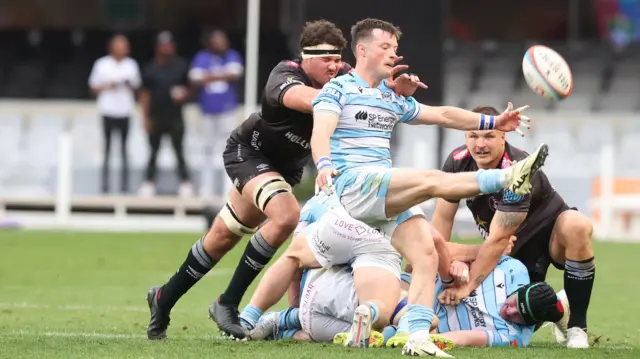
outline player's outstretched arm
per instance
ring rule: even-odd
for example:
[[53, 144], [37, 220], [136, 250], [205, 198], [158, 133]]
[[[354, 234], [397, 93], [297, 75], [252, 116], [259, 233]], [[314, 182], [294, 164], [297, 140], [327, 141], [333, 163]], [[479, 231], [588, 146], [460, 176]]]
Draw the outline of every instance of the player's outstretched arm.
[[443, 127], [467, 131], [474, 130], [490, 130], [495, 129], [507, 132], [515, 131], [522, 135], [524, 135], [519, 128], [521, 125], [528, 129], [530, 126], [524, 122], [529, 122], [529, 118], [519, 114], [530, 106], [524, 106], [513, 110], [513, 106], [510, 102], [507, 108], [503, 113], [498, 116], [492, 116], [480, 114], [456, 107], [448, 106], [428, 106], [423, 104], [419, 104], [420, 112], [414, 121], [408, 121], [409, 124], [415, 124], [438, 125]]

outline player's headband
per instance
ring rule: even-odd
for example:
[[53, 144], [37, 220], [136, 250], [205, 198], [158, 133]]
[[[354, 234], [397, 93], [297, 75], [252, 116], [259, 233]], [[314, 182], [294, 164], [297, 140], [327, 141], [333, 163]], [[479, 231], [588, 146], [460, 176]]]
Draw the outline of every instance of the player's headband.
[[516, 293], [516, 300], [517, 308], [525, 324], [531, 325], [547, 321], [556, 322], [563, 318], [564, 309], [555, 292], [551, 286], [543, 282], [533, 283], [519, 289]]
[[319, 57], [334, 56], [341, 56], [341, 49], [335, 46], [327, 44], [321, 44], [319, 45], [304, 47], [301, 54], [302, 59], [306, 59]]

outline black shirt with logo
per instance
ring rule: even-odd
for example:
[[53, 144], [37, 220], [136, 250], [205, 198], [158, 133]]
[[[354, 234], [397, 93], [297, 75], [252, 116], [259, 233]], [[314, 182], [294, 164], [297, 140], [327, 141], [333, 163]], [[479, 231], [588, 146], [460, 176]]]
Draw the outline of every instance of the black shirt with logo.
[[[237, 128], [233, 131], [230, 137], [231, 141], [250, 147], [255, 151], [259, 152], [275, 163], [287, 168], [302, 168], [307, 163], [311, 153], [310, 142], [313, 125], [313, 113], [305, 113], [287, 108], [283, 103], [284, 94], [291, 88], [298, 85], [312, 86], [312, 82], [302, 69], [299, 60], [282, 60], [270, 73], [261, 102], [261, 111], [254, 113]], [[352, 68], [347, 64], [343, 62], [337, 76], [340, 76], [349, 72]]]
[[183, 104], [174, 102], [171, 96], [171, 91], [174, 86], [188, 86], [188, 73], [189, 67], [187, 62], [179, 56], [174, 56], [162, 64], [155, 59], [149, 62], [144, 69], [142, 78], [143, 82], [142, 87], [150, 92], [150, 116], [152, 121], [165, 121], [182, 120], [182, 108]]
[[[542, 171], [538, 171], [531, 179], [532, 191], [529, 195], [520, 196], [508, 190], [503, 190], [498, 193], [477, 196], [473, 198], [466, 199], [466, 203], [472, 214], [481, 234], [486, 238], [489, 232], [490, 225], [496, 211], [507, 212], [526, 212], [527, 216], [516, 232], [517, 240], [514, 247], [514, 254], [525, 244], [527, 240], [534, 237], [539, 231], [555, 223], [557, 216], [568, 207], [562, 198], [551, 185], [547, 177]], [[463, 145], [453, 150], [446, 160], [442, 168], [444, 172], [454, 173], [459, 172], [473, 172], [479, 170], [467, 147]], [[512, 166], [512, 161], [520, 161], [527, 157], [527, 153], [506, 143], [502, 159], [497, 168], [506, 168]], [[458, 204], [458, 200], [446, 200]]]

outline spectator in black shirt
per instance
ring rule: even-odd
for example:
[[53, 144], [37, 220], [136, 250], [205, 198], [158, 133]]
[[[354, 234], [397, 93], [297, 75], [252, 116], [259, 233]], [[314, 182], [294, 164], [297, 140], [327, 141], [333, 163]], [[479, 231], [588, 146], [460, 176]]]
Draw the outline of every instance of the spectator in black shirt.
[[193, 189], [190, 181], [183, 149], [184, 123], [182, 112], [182, 106], [189, 99], [188, 82], [188, 63], [183, 59], [175, 54], [175, 45], [172, 34], [167, 31], [163, 31], [157, 36], [156, 57], [148, 63], [143, 72], [143, 83], [140, 95], [140, 101], [143, 113], [144, 125], [149, 137], [151, 151], [146, 172], [146, 178], [140, 189], [139, 193], [144, 196], [153, 196], [155, 192], [156, 160], [162, 137], [166, 134], [170, 137], [177, 160], [178, 166], [178, 171], [181, 183], [179, 191], [180, 196], [187, 197], [193, 195]]

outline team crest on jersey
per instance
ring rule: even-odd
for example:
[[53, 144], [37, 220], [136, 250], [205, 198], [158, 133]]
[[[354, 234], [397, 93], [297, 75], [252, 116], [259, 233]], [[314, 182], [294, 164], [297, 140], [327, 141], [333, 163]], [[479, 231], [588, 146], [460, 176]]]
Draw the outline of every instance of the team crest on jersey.
[[506, 152], [505, 152], [501, 162], [501, 168], [507, 168], [512, 166], [512, 162], [510, 158]]

